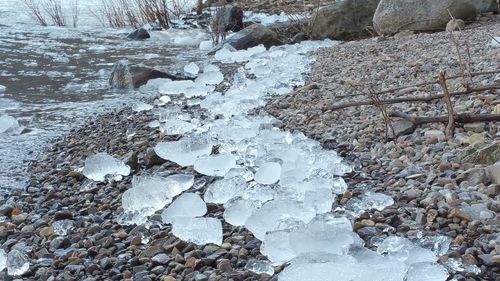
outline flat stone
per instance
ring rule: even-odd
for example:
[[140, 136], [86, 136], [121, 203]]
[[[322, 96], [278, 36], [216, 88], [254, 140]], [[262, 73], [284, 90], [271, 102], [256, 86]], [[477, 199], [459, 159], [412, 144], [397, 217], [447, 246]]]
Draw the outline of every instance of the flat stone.
[[430, 139], [434, 138], [438, 140], [439, 141], [443, 141], [446, 139], [445, 135], [442, 131], [436, 130], [429, 130], [424, 133], [424, 137], [429, 140]]
[[449, 217], [451, 218], [456, 217], [466, 221], [471, 221], [472, 219], [470, 215], [463, 211], [457, 208], [455, 208], [451, 210], [448, 216]]
[[470, 132], [479, 133], [484, 132], [485, 126], [486, 125], [482, 122], [477, 122], [473, 123], [468, 123], [464, 124], [464, 130]]
[[[396, 134], [396, 138], [397, 137], [404, 135], [412, 134], [416, 127], [413, 123], [405, 119], [398, 119], [392, 123], [393, 129], [394, 127], [394, 133]], [[392, 139], [393, 135], [392, 131], [389, 127], [388, 130], [387, 135]]]

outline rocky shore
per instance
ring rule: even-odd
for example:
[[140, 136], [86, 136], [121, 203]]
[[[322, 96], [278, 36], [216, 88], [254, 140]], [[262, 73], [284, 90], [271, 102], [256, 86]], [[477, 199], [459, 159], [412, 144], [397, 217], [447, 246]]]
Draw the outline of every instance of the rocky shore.
[[[391, 195], [397, 203], [381, 211], [370, 211], [361, 215], [354, 226], [355, 230], [365, 241], [368, 247], [375, 245], [380, 237], [392, 232], [414, 240], [427, 235], [443, 235], [450, 238], [451, 248], [441, 256], [441, 262], [456, 271], [455, 280], [498, 280], [500, 276], [500, 227], [498, 214], [500, 210], [500, 166], [491, 166], [499, 159], [500, 131], [497, 122], [468, 123], [456, 128], [454, 137], [446, 142], [444, 132], [445, 124], [437, 123], [425, 124], [414, 128], [410, 122], [396, 118], [392, 119], [397, 131], [410, 130], [393, 141], [384, 142], [384, 123], [381, 112], [375, 106], [361, 106], [335, 110], [330, 109], [331, 105], [370, 99], [367, 95], [359, 92], [371, 90], [375, 92], [435, 80], [440, 70], [444, 70], [449, 76], [460, 74], [455, 45], [446, 32], [429, 34], [401, 34], [389, 38], [379, 37], [345, 43], [313, 53], [317, 60], [307, 86], [290, 95], [276, 98], [266, 106], [267, 111], [281, 121], [280, 127], [287, 130], [298, 130], [321, 142], [323, 146], [335, 150], [352, 163], [357, 168], [346, 180], [350, 188], [340, 200], [340, 204], [348, 204], [350, 198], [368, 189]], [[500, 18], [497, 16], [467, 27], [462, 34], [455, 32], [456, 39], [463, 53], [468, 46], [471, 57], [471, 72], [483, 72], [499, 69], [500, 49], [489, 47], [491, 36], [499, 36]], [[499, 113], [500, 93], [498, 89], [454, 97], [455, 112], [476, 114]], [[428, 102], [401, 103], [387, 106], [387, 112], [402, 112], [417, 116], [446, 116], [446, 104], [440, 99]], [[380, 99], [432, 95], [441, 91], [438, 85], [410, 88], [419, 90], [406, 95], [404, 90], [383, 95]], [[475, 86], [500, 85], [499, 72], [472, 78]], [[489, 146], [485, 159], [466, 157], [470, 152]], [[462, 80], [449, 81], [451, 92], [460, 89]]]

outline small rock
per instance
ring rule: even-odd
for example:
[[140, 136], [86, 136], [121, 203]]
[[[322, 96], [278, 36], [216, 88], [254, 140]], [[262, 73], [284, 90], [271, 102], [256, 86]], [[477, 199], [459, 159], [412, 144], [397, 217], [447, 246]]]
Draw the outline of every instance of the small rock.
[[475, 133], [473, 134], [467, 138], [466, 137], [463, 141], [463, 143], [467, 144], [484, 143], [485, 141], [485, 139], [481, 134]]
[[456, 217], [466, 221], [471, 221], [472, 219], [470, 215], [463, 211], [459, 209], [455, 208], [451, 210], [448, 216], [449, 217], [451, 218]]
[[73, 216], [69, 210], [61, 210], [63, 211], [59, 211], [54, 214], [54, 220], [58, 221], [59, 220], [66, 220], [64, 219], [72, 220], [73, 218]]
[[127, 37], [129, 39], [138, 40], [142, 40], [147, 39], [151, 37], [147, 30], [144, 29], [144, 28], [140, 28], [130, 33]]
[[232, 266], [230, 260], [226, 259], [221, 259], [217, 265], [217, 269], [218, 269], [222, 272], [228, 272], [232, 271]]
[[429, 140], [430, 139], [434, 138], [441, 142], [442, 140], [443, 142], [446, 138], [445, 135], [442, 131], [436, 130], [429, 130], [424, 133], [425, 138]]
[[485, 124], [481, 122], [476, 122], [474, 123], [468, 123], [463, 126], [465, 131], [479, 133], [484, 132], [485, 126]]
[[165, 265], [169, 263], [171, 259], [167, 254], [161, 253], [156, 255], [151, 259], [153, 263], [158, 264]]

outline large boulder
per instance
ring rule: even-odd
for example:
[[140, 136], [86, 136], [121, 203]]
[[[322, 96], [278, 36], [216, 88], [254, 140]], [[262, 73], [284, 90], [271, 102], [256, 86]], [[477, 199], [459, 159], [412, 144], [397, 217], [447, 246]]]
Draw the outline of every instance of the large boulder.
[[472, 2], [476, 9], [478, 13], [482, 13], [493, 12], [498, 13], [499, 11], [499, 5], [497, 1], [498, 0], [469, 0]]
[[246, 49], [252, 47], [262, 44], [267, 48], [277, 45], [281, 45], [282, 43], [277, 33], [269, 28], [263, 25], [259, 24], [254, 24], [236, 33], [224, 42], [229, 44], [238, 50], [242, 49]]
[[129, 65], [129, 62], [125, 60], [121, 60], [114, 65], [110, 75], [109, 82], [111, 87], [121, 89], [128, 89], [137, 88], [147, 83], [149, 79], [163, 78], [167, 78], [173, 80], [183, 80], [187, 79], [186, 77], [178, 76], [167, 73], [142, 65]]
[[236, 31], [235, 32], [242, 30], [244, 28], [243, 17], [243, 11], [240, 7], [236, 6], [232, 6], [228, 5], [229, 6], [224, 6], [218, 7], [210, 25], [212, 30], [218, 32]]
[[476, 7], [468, 0], [421, 0], [417, 1], [413, 0], [381, 0], [376, 10], [373, 18], [374, 28], [380, 33], [390, 35], [397, 33], [403, 30], [422, 31], [429, 31], [444, 30], [447, 23], [451, 20], [450, 13], [457, 19], [467, 20], [476, 16]]
[[372, 27], [373, 23], [373, 17], [380, 0], [348, 0], [340, 2], [334, 3], [319, 10], [312, 22], [311, 34], [314, 39], [323, 39], [327, 38], [341, 40], [352, 40], [370, 36], [368, 29]]

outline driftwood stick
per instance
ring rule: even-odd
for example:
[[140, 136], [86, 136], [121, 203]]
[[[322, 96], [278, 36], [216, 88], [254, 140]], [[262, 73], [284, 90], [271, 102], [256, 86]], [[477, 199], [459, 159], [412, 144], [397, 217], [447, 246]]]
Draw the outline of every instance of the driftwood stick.
[[[400, 112], [391, 112], [390, 115], [392, 117], [397, 117], [405, 119], [411, 122], [415, 125], [420, 125], [428, 123], [443, 123], [448, 122], [448, 116], [424, 117], [419, 116], [415, 116]], [[480, 114], [476, 115], [467, 113], [463, 113], [459, 114], [456, 114], [455, 122], [463, 124], [467, 123], [482, 122], [496, 121], [500, 121], [500, 114]]]
[[[398, 98], [383, 100], [379, 100], [383, 104], [393, 104], [407, 102], [428, 102], [434, 100], [443, 98], [443, 94], [437, 94], [432, 96], [420, 97], [412, 97]], [[361, 101], [347, 103], [343, 103], [334, 105], [327, 106], [323, 109], [328, 110], [335, 110], [364, 105], [373, 105], [371, 100], [365, 100]], [[455, 92], [450, 93], [450, 96], [457, 96], [469, 94], [477, 92], [487, 91], [492, 90], [496, 90], [500, 89], [500, 85], [491, 85], [489, 86], [479, 87], [470, 89], [465, 91]]]
[[445, 76], [445, 72], [441, 71], [439, 75], [438, 81], [442, 89], [443, 94], [443, 98], [446, 104], [447, 110], [448, 120], [447, 125], [445, 130], [445, 134], [447, 139], [451, 139], [453, 136], [455, 127], [454, 114], [455, 116], [453, 106], [448, 88], [446, 82]]
[[[435, 77], [436, 80], [419, 83], [411, 85], [398, 87], [385, 90], [377, 92], [376, 94], [380, 95], [384, 94], [391, 93], [401, 90], [412, 88], [416, 88], [430, 85], [437, 84], [437, 81], [438, 77]], [[475, 77], [484, 75], [495, 74], [500, 73], [500, 69], [497, 69], [497, 70], [481, 72], [478, 72], [467, 74], [471, 77]], [[366, 95], [366, 93], [357, 93], [359, 94], [355, 94], [343, 95], [335, 96], [335, 98], [339, 98], [352, 97], [357, 96]], [[461, 78], [464, 76], [460, 74], [461, 75], [457, 75], [446, 77], [446, 80], [452, 80], [456, 79]], [[338, 84], [342, 85], [349, 84], [342, 80], [337, 83]], [[413, 90], [405, 93], [405, 94], [412, 93], [410, 92], [415, 92], [417, 90]]]
[[379, 97], [375, 93], [373, 90], [370, 90], [368, 94], [370, 98], [373, 102], [375, 106], [379, 109], [383, 117], [385, 128], [385, 143], [387, 143], [389, 137], [388, 136], [389, 129], [391, 130], [393, 137], [394, 142], [396, 143], [396, 134], [389, 115], [387, 112], [386, 108], [380, 101]]

